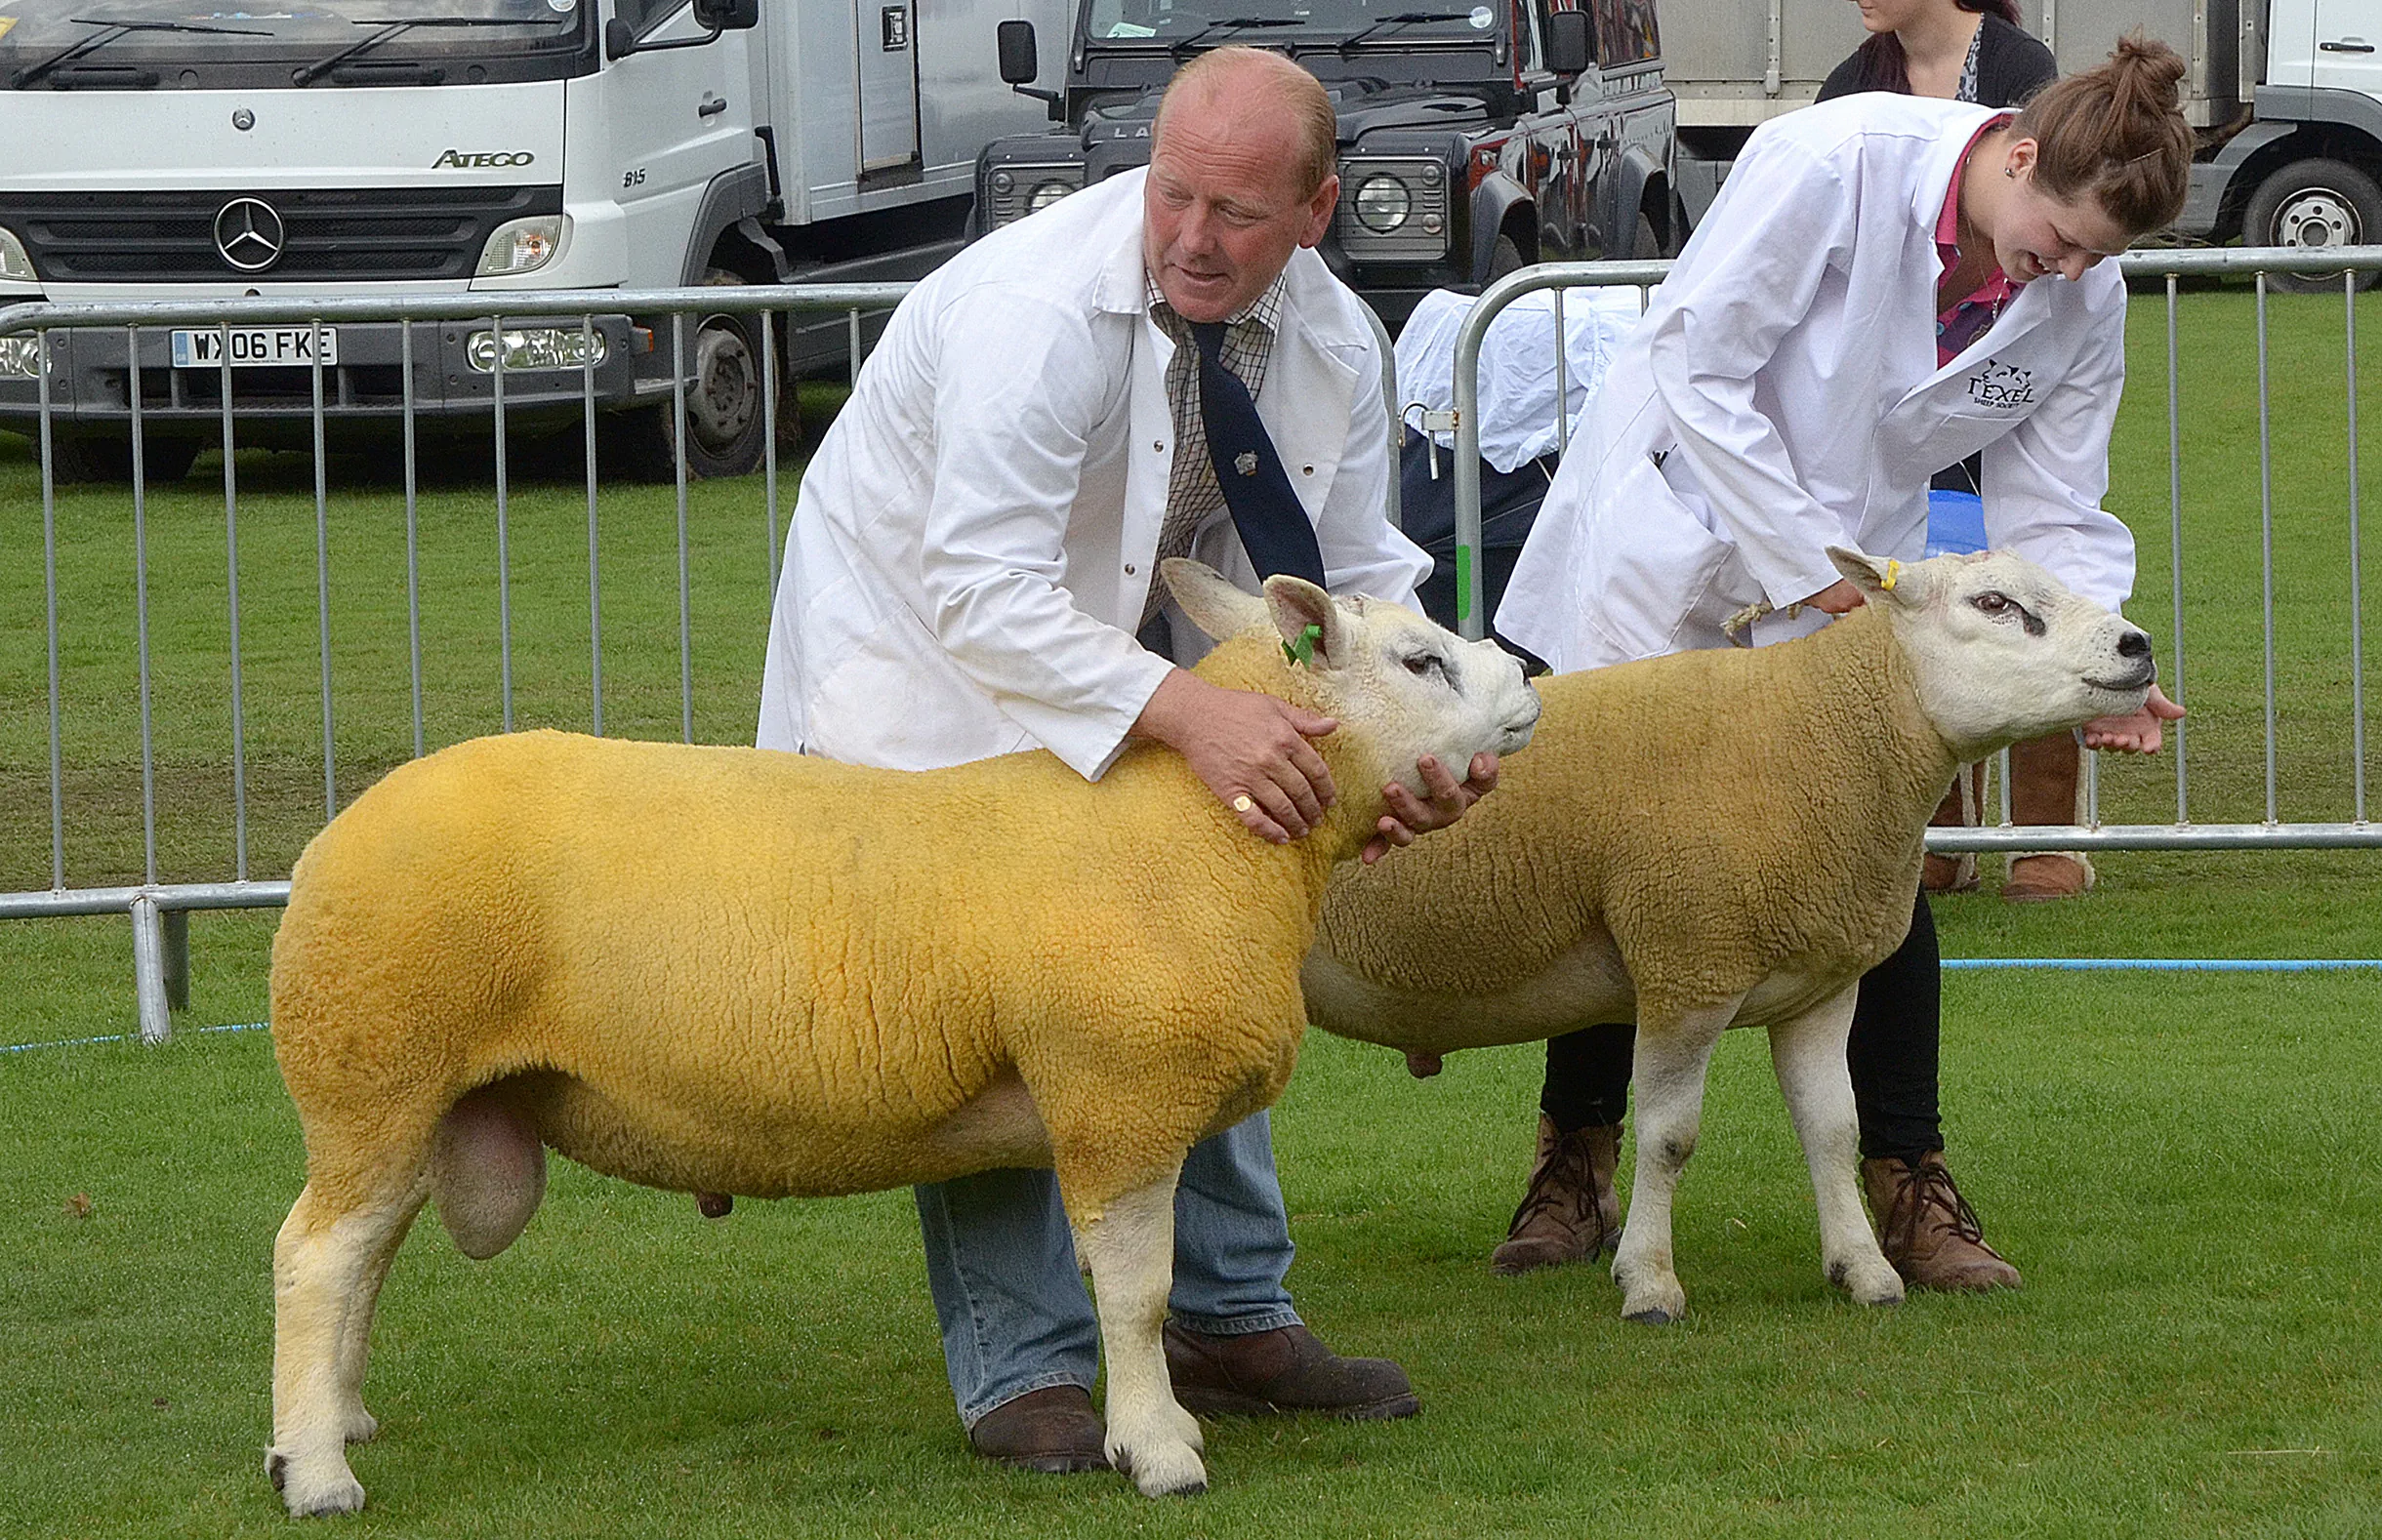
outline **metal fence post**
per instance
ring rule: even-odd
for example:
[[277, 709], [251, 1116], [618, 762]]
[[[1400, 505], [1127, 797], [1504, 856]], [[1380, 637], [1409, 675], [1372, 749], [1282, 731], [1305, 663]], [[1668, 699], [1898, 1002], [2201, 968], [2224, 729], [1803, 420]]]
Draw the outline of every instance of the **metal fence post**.
[[162, 1044], [171, 1037], [171, 1019], [167, 989], [163, 940], [158, 902], [152, 894], [144, 892], [133, 897], [130, 907], [134, 952], [135, 976], [140, 1040], [146, 1045]]

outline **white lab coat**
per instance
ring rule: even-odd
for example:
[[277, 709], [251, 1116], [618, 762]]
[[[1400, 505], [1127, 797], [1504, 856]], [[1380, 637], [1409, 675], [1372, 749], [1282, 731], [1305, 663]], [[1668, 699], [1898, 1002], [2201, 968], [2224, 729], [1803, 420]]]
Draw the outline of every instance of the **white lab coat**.
[[[1935, 100], [1869, 93], [1775, 118], [1753, 134], [1724, 188], [1619, 357], [1552, 486], [1496, 616], [1499, 631], [1565, 670], [1723, 642], [1722, 621], [1763, 598], [1781, 611], [1838, 580], [1824, 550], [1831, 543], [1911, 560], [1923, 553], [1928, 481], [1935, 471], [1982, 449], [1984, 514], [1989, 544], [2029, 555], [2091, 600], [2115, 608], [2133, 587], [2132, 535], [2103, 508], [2109, 438], [2122, 385], [2125, 293], [2115, 263], [2029, 282], [1968, 350], [1939, 368], [1935, 348], [1936, 223], [1961, 152], [1994, 109]], [[1824, 615], [1764, 620], [1758, 641], [1816, 628]]]
[[[1135, 643], [1164, 515], [1174, 436], [1164, 376], [1173, 346], [1148, 316], [1141, 239], [1143, 171], [1116, 177], [987, 237], [939, 268], [903, 301], [802, 480], [768, 636], [758, 743], [859, 763], [927, 769], [1042, 745], [1090, 779], [1104, 772], [1170, 664]], [[1359, 302], [1307, 249], [1291, 260], [1283, 317], [1256, 405], [1315, 529], [1334, 590], [1408, 602], [1430, 562], [1387, 523], [1388, 439], [1379, 352]], [[1202, 524], [1192, 553], [1253, 590], [1257, 582], [1226, 511]], [[1198, 650], [1177, 614], [1178, 655]]]

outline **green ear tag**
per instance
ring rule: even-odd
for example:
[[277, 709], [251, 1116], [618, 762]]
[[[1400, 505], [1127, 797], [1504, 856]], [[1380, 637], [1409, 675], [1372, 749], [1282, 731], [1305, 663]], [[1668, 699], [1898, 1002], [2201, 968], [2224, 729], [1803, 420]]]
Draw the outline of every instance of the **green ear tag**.
[[1294, 642], [1287, 641], [1282, 644], [1286, 659], [1289, 663], [1311, 667], [1314, 647], [1321, 637], [1320, 625], [1311, 623], [1304, 627]]

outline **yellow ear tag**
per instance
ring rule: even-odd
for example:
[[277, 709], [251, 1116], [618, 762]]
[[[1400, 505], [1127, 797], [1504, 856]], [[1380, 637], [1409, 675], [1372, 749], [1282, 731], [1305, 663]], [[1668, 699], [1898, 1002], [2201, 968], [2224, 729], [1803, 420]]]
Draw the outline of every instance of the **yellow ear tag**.
[[1898, 560], [1889, 557], [1884, 575], [1880, 582], [1880, 587], [1883, 591], [1892, 592], [1899, 582], [1900, 564]]

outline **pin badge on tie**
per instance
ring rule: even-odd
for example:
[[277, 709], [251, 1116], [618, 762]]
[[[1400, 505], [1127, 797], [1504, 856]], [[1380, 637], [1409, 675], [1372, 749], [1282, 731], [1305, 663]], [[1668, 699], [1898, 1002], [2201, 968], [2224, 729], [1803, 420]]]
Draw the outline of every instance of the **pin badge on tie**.
[[1253, 476], [1258, 470], [1258, 455], [1253, 451], [1244, 451], [1235, 457], [1234, 464], [1236, 470], [1245, 476]]

